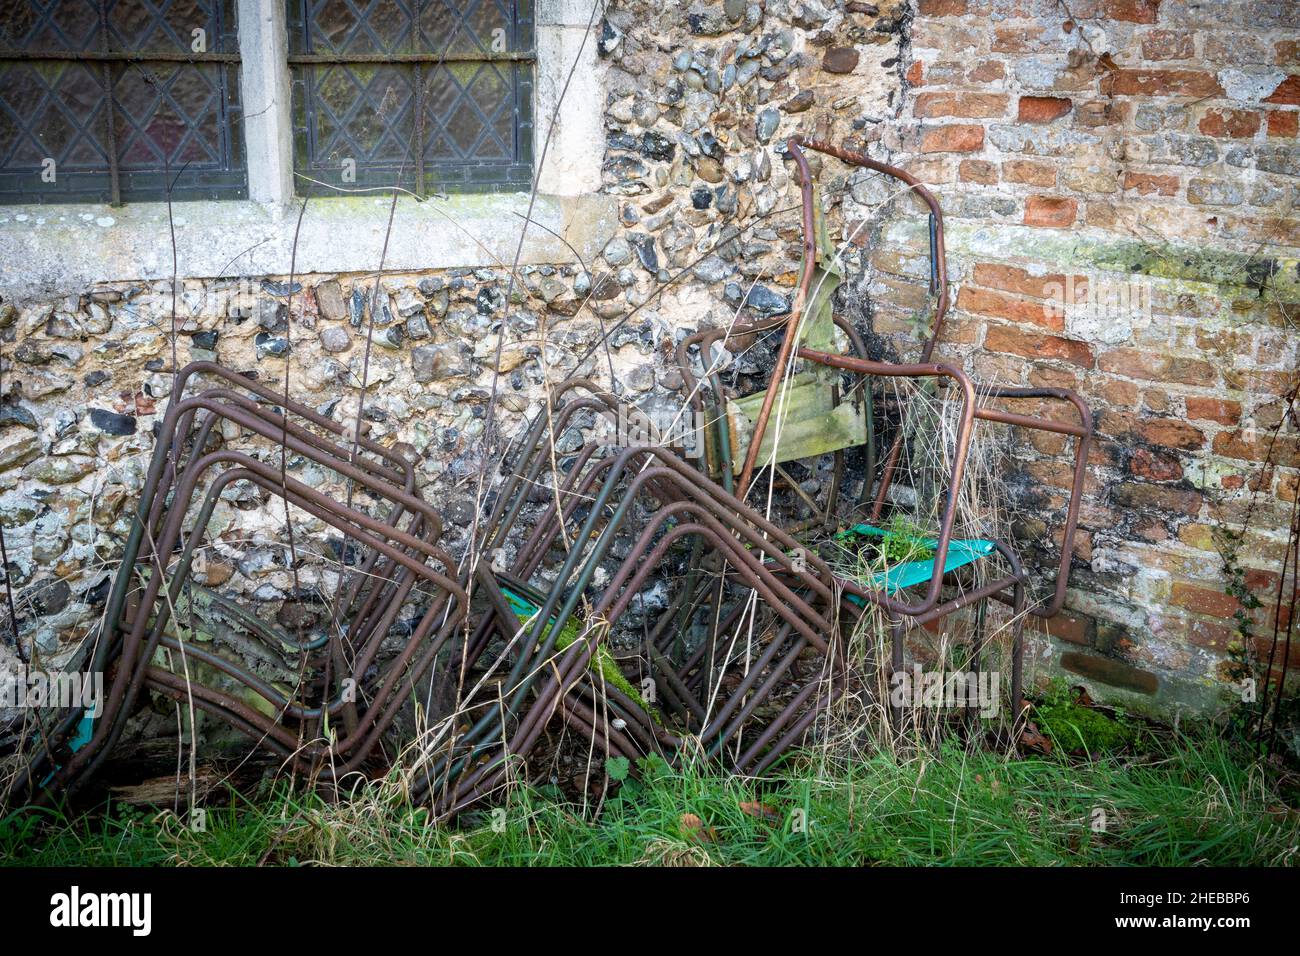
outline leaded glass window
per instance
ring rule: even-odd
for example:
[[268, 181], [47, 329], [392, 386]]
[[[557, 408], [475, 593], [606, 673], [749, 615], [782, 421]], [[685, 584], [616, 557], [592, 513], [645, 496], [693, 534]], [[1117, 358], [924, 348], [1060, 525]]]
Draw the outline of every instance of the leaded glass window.
[[0, 203], [67, 202], [110, 202], [165, 199], [169, 182], [175, 199], [245, 197], [246, 177], [238, 89], [239, 62], [234, 0], [0, 0]]
[[441, 190], [525, 189], [531, 181], [532, 145], [533, 24], [531, 0], [288, 0], [297, 191], [306, 194], [338, 194], [336, 189], [399, 184], [422, 195]]

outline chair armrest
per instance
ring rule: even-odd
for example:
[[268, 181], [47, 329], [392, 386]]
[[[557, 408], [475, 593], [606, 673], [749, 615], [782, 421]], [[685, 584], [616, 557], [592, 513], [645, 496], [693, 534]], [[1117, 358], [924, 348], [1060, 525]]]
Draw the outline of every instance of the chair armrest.
[[1076, 392], [1067, 389], [1023, 387], [994, 387], [977, 391], [981, 398], [1039, 398], [1065, 402], [1073, 405], [1079, 416], [1078, 425], [980, 407], [974, 413], [977, 419], [1070, 436], [1076, 438], [1074, 471], [1062, 540], [1055, 591], [1050, 601], [1043, 605], [1030, 608], [1031, 613], [1044, 618], [1050, 618], [1059, 612], [1063, 606], [1071, 561], [1073, 539], [1076, 531], [1089, 451], [1094, 428], [1090, 407]]

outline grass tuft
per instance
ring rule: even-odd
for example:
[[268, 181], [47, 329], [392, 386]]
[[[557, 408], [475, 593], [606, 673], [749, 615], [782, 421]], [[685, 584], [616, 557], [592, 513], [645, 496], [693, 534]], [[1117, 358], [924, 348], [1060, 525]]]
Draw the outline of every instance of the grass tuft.
[[1209, 731], [1167, 738], [1141, 760], [1108, 756], [1074, 762], [1056, 757], [1016, 759], [948, 741], [907, 758], [884, 753], [858, 761], [837, 760], [815, 751], [795, 755], [763, 781], [736, 777], [704, 763], [674, 770], [655, 757], [642, 762], [595, 814], [538, 788], [514, 788], [504, 805], [467, 814], [454, 826], [430, 826], [426, 811], [383, 799], [378, 788], [365, 789], [345, 803], [280, 787], [255, 803], [231, 793], [225, 807], [208, 806], [206, 832], [193, 832], [174, 814], [117, 807], [69, 818], [47, 811], [21, 809], [0, 820], [0, 859], [9, 864], [386, 865], [1273, 865], [1295, 863], [1300, 841], [1300, 812], [1285, 780]]

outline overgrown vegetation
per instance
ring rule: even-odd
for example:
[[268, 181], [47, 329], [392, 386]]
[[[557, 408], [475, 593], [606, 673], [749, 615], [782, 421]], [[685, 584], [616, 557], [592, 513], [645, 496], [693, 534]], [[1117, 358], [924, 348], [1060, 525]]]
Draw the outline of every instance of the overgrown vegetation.
[[[1268, 515], [1271, 506], [1260, 495], [1270, 482], [1257, 478], [1247, 484], [1251, 489], [1239, 527], [1220, 519], [1214, 537], [1220, 553], [1226, 594], [1238, 604], [1232, 618], [1235, 635], [1228, 647], [1228, 664], [1224, 676], [1238, 683], [1239, 697], [1229, 714], [1233, 732], [1247, 739], [1259, 753], [1283, 755], [1294, 761], [1300, 754], [1300, 697], [1295, 693], [1294, 679], [1288, 680], [1300, 585], [1300, 498], [1292, 498], [1284, 528], [1287, 537], [1277, 576], [1277, 593], [1269, 600], [1261, 599], [1242, 556], [1250, 532], [1261, 530], [1256, 525], [1262, 513]], [[1300, 381], [1280, 401], [1282, 411], [1262, 446], [1267, 449], [1259, 473], [1270, 478], [1276, 466], [1280, 438], [1288, 424], [1300, 429]], [[1257, 617], [1263, 612], [1267, 636], [1257, 631]]]
[[[849, 865], [1290, 864], [1300, 852], [1300, 819], [1295, 782], [1208, 731], [1144, 739], [1145, 756], [1015, 758], [948, 740], [937, 748], [902, 756], [884, 752], [857, 762], [828, 758], [818, 750], [798, 753], [762, 782], [732, 776], [705, 765], [672, 770], [657, 759], [645, 761], [599, 806], [581, 807], [545, 790], [518, 788], [500, 806], [465, 816], [457, 826], [430, 826], [424, 810], [386, 800], [370, 789], [341, 804], [279, 786], [251, 802], [231, 792], [225, 807], [208, 806], [205, 832], [194, 832], [175, 814], [116, 806], [70, 819], [49, 811], [19, 810], [0, 821], [0, 858], [11, 864], [229, 864], [622, 865]], [[1073, 725], [1086, 737], [1099, 731], [1074, 715], [1060, 724], [1044, 716], [1058, 735]], [[612, 777], [626, 776], [627, 766], [609, 767]]]
[[935, 552], [934, 537], [904, 514], [898, 511], [885, 528], [875, 529], [868, 525], [854, 526], [837, 532], [827, 544], [827, 556], [833, 567], [850, 577], [859, 580], [869, 580], [878, 575], [908, 562], [932, 560]]
[[932, 559], [935, 551], [932, 540], [925, 535], [922, 529], [917, 526], [904, 515], [896, 514], [880, 540], [878, 548], [882, 560], [886, 566], [908, 562]]

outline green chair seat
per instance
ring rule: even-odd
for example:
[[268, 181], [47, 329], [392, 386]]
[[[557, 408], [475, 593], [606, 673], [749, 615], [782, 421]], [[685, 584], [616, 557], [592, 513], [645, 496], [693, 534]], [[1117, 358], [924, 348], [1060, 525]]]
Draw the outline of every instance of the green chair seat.
[[[932, 558], [898, 563], [883, 571], [861, 577], [858, 581], [864, 587], [885, 592], [891, 595], [910, 587], [930, 581], [935, 572], [935, 563]], [[963, 566], [971, 564], [994, 553], [995, 546], [992, 541], [980, 539], [951, 539], [943, 570], [945, 574]], [[852, 535], [882, 537], [888, 533], [884, 530], [867, 524], [858, 524], [839, 533], [837, 538], [844, 538]], [[928, 540], [927, 544], [932, 550], [937, 542]], [[855, 602], [861, 604], [861, 600], [851, 597]]]

